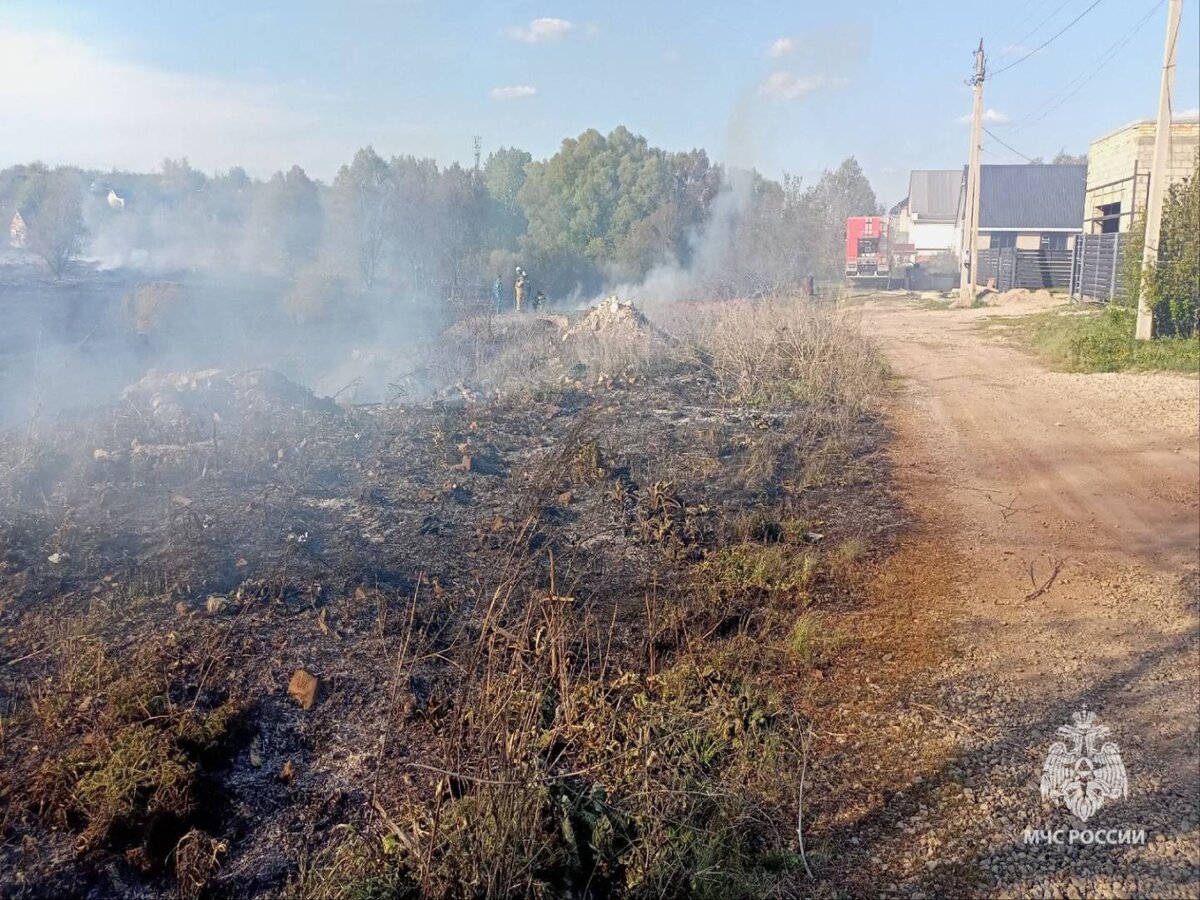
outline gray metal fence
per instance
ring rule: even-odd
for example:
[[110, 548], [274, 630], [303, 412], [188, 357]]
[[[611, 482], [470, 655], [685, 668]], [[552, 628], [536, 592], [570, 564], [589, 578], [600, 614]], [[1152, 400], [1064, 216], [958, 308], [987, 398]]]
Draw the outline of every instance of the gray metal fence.
[[1077, 235], [1070, 287], [1070, 294], [1073, 299], [1105, 302], [1115, 299], [1124, 299], [1123, 272], [1126, 248], [1128, 237], [1127, 233], [1090, 234]]
[[994, 248], [979, 251], [976, 284], [985, 285], [992, 281], [996, 290], [1003, 291], [1019, 288], [1030, 290], [1047, 289], [1068, 289], [1072, 286], [1073, 252], [1069, 250], [1023, 250], [1012, 248]]

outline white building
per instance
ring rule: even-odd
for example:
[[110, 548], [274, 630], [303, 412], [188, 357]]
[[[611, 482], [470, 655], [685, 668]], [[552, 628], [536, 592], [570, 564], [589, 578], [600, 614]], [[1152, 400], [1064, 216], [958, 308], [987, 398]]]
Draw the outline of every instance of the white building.
[[957, 253], [959, 239], [956, 221], [963, 178], [960, 170], [915, 170], [911, 172], [909, 195], [898, 207], [896, 213], [896, 226], [900, 244], [911, 244], [916, 262], [926, 263], [940, 256]]

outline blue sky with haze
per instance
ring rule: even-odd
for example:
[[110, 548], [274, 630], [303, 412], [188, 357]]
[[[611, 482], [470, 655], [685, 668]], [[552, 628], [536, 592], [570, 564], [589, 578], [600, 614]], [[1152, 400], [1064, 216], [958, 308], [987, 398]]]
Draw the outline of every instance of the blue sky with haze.
[[[1087, 9], [1095, 0], [780, 2], [505, 2], [474, 4], [422, 0], [318, 2], [0, 2], [0, 166], [30, 160], [151, 170], [166, 156], [186, 156], [206, 171], [240, 164], [259, 176], [296, 162], [326, 180], [360, 146], [370, 143], [384, 155], [405, 153], [469, 162], [472, 134], [482, 134], [485, 149], [517, 145], [542, 158], [589, 126], [605, 132], [622, 123], [668, 150], [704, 147], [717, 160], [812, 179], [847, 156], [856, 156], [887, 203], [904, 196], [909, 169], [955, 167], [966, 159], [971, 52], [982, 35], [993, 72], [1017, 60]], [[1163, 0], [1104, 0], [1049, 46], [986, 83], [989, 129], [1023, 155], [1049, 157], [1061, 148], [1084, 153], [1090, 139], [1139, 117], [1154, 116], [1166, 14]], [[1195, 2], [1185, 4], [1173, 108], [1194, 113], [1200, 93], [1200, 29]], [[1019, 162], [1022, 158], [988, 137], [984, 162]]]

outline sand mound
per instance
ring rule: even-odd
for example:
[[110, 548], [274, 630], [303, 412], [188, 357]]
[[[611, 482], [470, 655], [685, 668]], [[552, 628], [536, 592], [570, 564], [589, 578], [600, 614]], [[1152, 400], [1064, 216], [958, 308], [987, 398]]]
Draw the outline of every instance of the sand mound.
[[992, 293], [981, 296], [981, 300], [988, 306], [1028, 305], [1046, 307], [1058, 304], [1063, 301], [1048, 290], [1044, 289], [1032, 290], [1020, 288], [1002, 292]]

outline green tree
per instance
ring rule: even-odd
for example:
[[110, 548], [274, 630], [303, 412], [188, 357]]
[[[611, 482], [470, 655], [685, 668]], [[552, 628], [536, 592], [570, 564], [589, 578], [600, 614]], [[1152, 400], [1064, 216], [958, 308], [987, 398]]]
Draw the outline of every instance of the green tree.
[[62, 276], [79, 250], [86, 233], [82, 213], [82, 186], [78, 172], [67, 168], [59, 168], [51, 172], [43, 168], [32, 173], [24, 182], [17, 198], [17, 205], [27, 226], [27, 248], [42, 257], [56, 277]]
[[1129, 233], [1125, 250], [1125, 266], [1123, 274], [1124, 304], [1136, 308], [1143, 278], [1149, 279], [1148, 291], [1154, 314], [1155, 336], [1197, 336], [1200, 317], [1200, 154], [1198, 154], [1192, 175], [1171, 185], [1165, 198], [1160, 233], [1158, 266], [1153, 272], [1143, 272], [1142, 260], [1145, 237], [1144, 221], [1139, 221]]
[[287, 173], [277, 172], [265, 183], [253, 189], [252, 210], [249, 217], [246, 237], [253, 261], [290, 273], [315, 258], [322, 233], [322, 211], [317, 186], [300, 167], [294, 165]]
[[493, 202], [489, 219], [489, 243], [495, 248], [505, 250], [515, 250], [528, 227], [524, 212], [518, 200], [519, 193], [526, 180], [526, 167], [532, 160], [531, 154], [520, 149], [502, 147], [489, 155], [483, 167], [483, 181]]
[[435, 226], [439, 171], [434, 159], [401, 156], [392, 158], [390, 164], [393, 194], [389, 227], [392, 257], [395, 270], [405, 293], [414, 297], [431, 297], [437, 293], [438, 262], [437, 230]]
[[472, 294], [484, 296], [483, 277], [484, 233], [490, 196], [479, 173], [465, 170], [455, 162], [440, 174], [435, 197], [434, 238], [440, 264], [439, 281], [440, 296], [449, 300]]
[[369, 288], [374, 284], [384, 245], [389, 233], [394, 192], [391, 167], [368, 145], [357, 151], [351, 163], [340, 168], [333, 182], [333, 192], [336, 223], [334, 241], [335, 264], [356, 273], [364, 287]]
[[1080, 154], [1076, 155], [1067, 153], [1064, 148], [1059, 151], [1052, 159], [1052, 164], [1069, 164], [1086, 165], [1088, 161], [1087, 154]]
[[621, 126], [606, 137], [591, 128], [576, 139], [565, 140], [558, 153], [545, 162], [532, 162], [526, 167], [527, 179], [517, 195], [528, 221], [528, 247], [536, 251], [561, 253], [586, 259], [597, 268], [613, 262], [617, 248], [639, 222], [654, 212], [664, 197], [666, 186], [666, 161], [664, 152], [649, 147], [645, 139]]
[[836, 278], [841, 274], [844, 261], [844, 245], [846, 222], [851, 216], [880, 215], [882, 210], [875, 193], [857, 161], [850, 156], [836, 170], [824, 172], [818, 181], [802, 198], [813, 230], [813, 272], [823, 278]]

